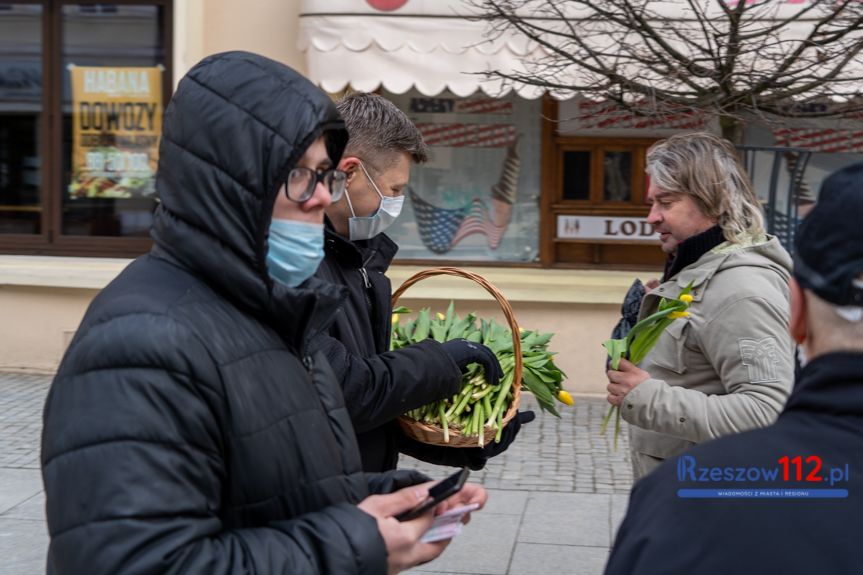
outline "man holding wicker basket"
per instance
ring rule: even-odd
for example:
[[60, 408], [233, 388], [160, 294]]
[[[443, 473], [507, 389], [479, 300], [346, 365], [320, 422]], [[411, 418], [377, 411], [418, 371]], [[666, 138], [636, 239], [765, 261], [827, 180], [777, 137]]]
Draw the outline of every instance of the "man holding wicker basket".
[[396, 425], [396, 418], [410, 410], [457, 394], [461, 387], [463, 373], [470, 364], [480, 364], [490, 385], [495, 385], [503, 373], [495, 353], [480, 343], [457, 339], [440, 343], [430, 339], [390, 352], [391, 315], [391, 285], [385, 273], [399, 247], [383, 231], [400, 215], [412, 163], [427, 161], [427, 148], [418, 129], [406, 115], [389, 101], [375, 94], [352, 93], [336, 104], [351, 137], [338, 167], [347, 174], [347, 188], [341, 200], [333, 203], [326, 211], [325, 258], [316, 274], [318, 278], [347, 287], [348, 297], [326, 335], [319, 337], [314, 344], [325, 354], [341, 382], [359, 442], [364, 470], [378, 472], [396, 468], [399, 451], [435, 464], [482, 468], [489, 457], [502, 453], [514, 439], [521, 425], [535, 418], [532, 412], [517, 413], [506, 427], [500, 441], [481, 448], [452, 448], [429, 445], [407, 438]]

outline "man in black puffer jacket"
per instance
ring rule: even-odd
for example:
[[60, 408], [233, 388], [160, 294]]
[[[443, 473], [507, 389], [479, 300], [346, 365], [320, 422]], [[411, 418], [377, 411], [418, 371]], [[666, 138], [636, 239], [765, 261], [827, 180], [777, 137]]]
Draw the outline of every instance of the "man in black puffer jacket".
[[[342, 297], [342, 289], [310, 278], [322, 256], [323, 209], [344, 190], [345, 175], [334, 169], [348, 137], [333, 104], [319, 89], [285, 66], [256, 55], [238, 52], [209, 56], [181, 81], [165, 115], [157, 181], [161, 201], [155, 215], [152, 252], [135, 261], [94, 299], [58, 371], [46, 402], [41, 456], [50, 540], [48, 573], [114, 574], [123, 573], [393, 573], [436, 557], [444, 545], [418, 543], [431, 517], [401, 523], [392, 518], [425, 496], [424, 477], [412, 472], [369, 474], [362, 472], [356, 442], [340, 388], [323, 356], [308, 351], [308, 340], [327, 326]], [[453, 503], [484, 502], [486, 493], [477, 486], [468, 486]]]
[[399, 451], [432, 463], [481, 469], [489, 458], [502, 453], [517, 436], [521, 424], [535, 419], [532, 411], [518, 413], [506, 427], [500, 441], [481, 448], [451, 448], [431, 446], [407, 438], [399, 429], [394, 419], [411, 409], [455, 395], [461, 387], [462, 370], [475, 361], [483, 366], [491, 385], [503, 374], [497, 359], [488, 347], [459, 338], [442, 344], [432, 339], [389, 352], [391, 327], [391, 284], [385, 274], [399, 247], [383, 232], [395, 219], [401, 210], [412, 163], [421, 163], [427, 160], [427, 148], [418, 129], [400, 109], [381, 96], [357, 91], [336, 103], [350, 133], [350, 142], [338, 166], [348, 177], [346, 194], [327, 209], [325, 258], [316, 276], [347, 288], [348, 296], [327, 333], [315, 339], [313, 346], [325, 353], [343, 387], [347, 406], [357, 433], [364, 470], [378, 472], [396, 468]]

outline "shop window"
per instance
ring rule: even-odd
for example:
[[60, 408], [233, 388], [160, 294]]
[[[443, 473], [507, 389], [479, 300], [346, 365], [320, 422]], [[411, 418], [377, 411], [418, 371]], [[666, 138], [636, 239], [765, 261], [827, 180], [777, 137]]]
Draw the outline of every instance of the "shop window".
[[42, 31], [43, 11], [40, 5], [5, 4], [0, 11], [0, 234], [38, 235], [42, 233], [43, 187], [41, 166], [45, 117], [43, 105], [43, 54]]
[[548, 140], [544, 141], [543, 238], [542, 262], [549, 266], [585, 265], [625, 265], [653, 267], [664, 260], [651, 225], [645, 221], [649, 208], [646, 202], [647, 177], [644, 171], [646, 150], [656, 139], [636, 138], [597, 138], [556, 136], [547, 129]]
[[447, 92], [431, 98], [412, 90], [405, 94], [381, 93], [407, 114], [417, 125], [430, 149], [430, 162], [413, 168], [402, 214], [386, 233], [399, 244], [398, 261], [439, 266], [441, 261], [504, 264], [534, 264], [539, 257], [540, 119], [541, 102], [510, 95], [500, 98], [492, 98], [480, 93], [463, 99]]
[[50, 1], [10, 4], [0, 15], [0, 131], [0, 252], [32, 254], [137, 256], [149, 248], [148, 232], [155, 206], [155, 175], [163, 109], [171, 94], [171, 0], [142, 0], [98, 3]]

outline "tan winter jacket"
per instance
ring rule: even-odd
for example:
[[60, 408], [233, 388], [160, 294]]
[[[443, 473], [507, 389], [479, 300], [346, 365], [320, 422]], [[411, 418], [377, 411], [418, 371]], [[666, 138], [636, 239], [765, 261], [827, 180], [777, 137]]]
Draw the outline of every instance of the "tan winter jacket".
[[673, 321], [640, 366], [652, 376], [627, 394], [622, 405], [622, 416], [630, 425], [630, 445], [635, 479], [641, 478], [665, 459], [680, 454], [693, 445], [721, 436], [767, 425], [774, 421], [783, 407], [792, 389], [794, 366], [794, 345], [788, 332], [791, 258], [776, 238], [763, 237], [743, 245], [722, 243], [645, 296], [640, 312], [640, 318], [654, 313], [662, 296], [676, 297], [689, 282], [693, 282], [690, 317]]

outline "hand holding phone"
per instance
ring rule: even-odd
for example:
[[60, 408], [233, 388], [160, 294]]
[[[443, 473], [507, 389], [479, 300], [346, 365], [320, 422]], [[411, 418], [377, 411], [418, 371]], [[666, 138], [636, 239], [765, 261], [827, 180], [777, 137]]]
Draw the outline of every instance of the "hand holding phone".
[[460, 491], [465, 483], [469, 474], [469, 469], [465, 467], [431, 487], [427, 497], [413, 508], [399, 514], [394, 517], [399, 521], [407, 521], [420, 516], [430, 510], [443, 501]]

